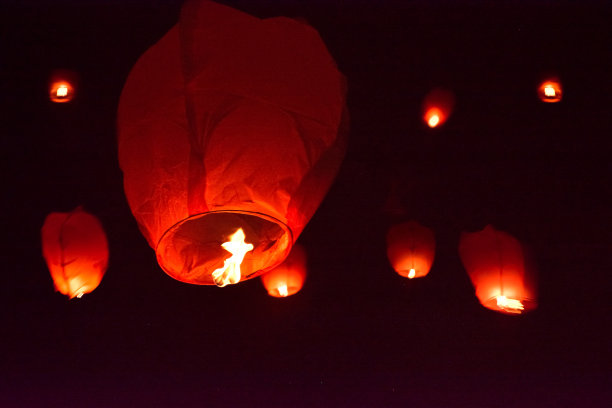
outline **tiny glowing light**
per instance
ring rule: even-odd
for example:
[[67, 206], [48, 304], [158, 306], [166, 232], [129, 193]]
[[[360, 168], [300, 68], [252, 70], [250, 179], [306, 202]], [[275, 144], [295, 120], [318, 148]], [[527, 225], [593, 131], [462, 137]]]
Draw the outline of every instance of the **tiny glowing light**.
[[64, 80], [59, 80], [61, 81], [56, 81], [51, 84], [49, 92], [49, 97], [52, 102], [61, 103], [69, 102], [73, 99], [74, 95], [74, 87], [69, 82]]
[[280, 285], [278, 288], [279, 295], [282, 297], [287, 297], [288, 295], [288, 288], [286, 284], [282, 284], [284, 285]]
[[76, 295], [76, 297], [80, 299], [81, 298], [83, 297], [84, 293], [82, 292]]
[[440, 119], [438, 115], [436, 114], [435, 114], [431, 116], [428, 121], [428, 125], [433, 128], [434, 127], [436, 127], [439, 123]]
[[551, 79], [541, 83], [538, 89], [538, 94], [541, 101], [549, 103], [555, 103], [561, 101], [563, 95], [561, 83], [556, 79]]
[[212, 276], [215, 283], [218, 287], [223, 287], [229, 284], [234, 284], [239, 282], [241, 278], [241, 271], [240, 266], [247, 252], [248, 252], [254, 249], [253, 245], [244, 241], [246, 237], [241, 227], [234, 234], [230, 236], [229, 241], [222, 244], [221, 246], [233, 255], [225, 260], [223, 267], [219, 268], [212, 272]]
[[411, 279], [415, 277], [416, 273], [415, 269], [413, 268], [412, 267], [409, 271], [408, 275], [407, 275], [409, 279]]

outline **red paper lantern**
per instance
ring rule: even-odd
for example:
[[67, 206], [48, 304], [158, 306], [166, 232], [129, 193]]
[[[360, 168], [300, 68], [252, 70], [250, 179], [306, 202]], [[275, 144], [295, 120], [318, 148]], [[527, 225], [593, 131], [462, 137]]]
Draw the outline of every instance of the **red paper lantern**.
[[410, 279], [423, 277], [428, 274], [432, 266], [435, 254], [435, 238], [432, 230], [414, 221], [410, 221], [392, 226], [387, 233], [387, 255], [393, 269], [400, 275]]
[[49, 82], [49, 97], [52, 102], [59, 103], [64, 103], [69, 102], [74, 98], [75, 94], [76, 75], [74, 72], [66, 70], [57, 70], [52, 73]]
[[518, 314], [536, 308], [536, 297], [534, 285], [534, 277], [526, 266], [523, 248], [518, 240], [506, 232], [496, 230], [490, 225], [481, 231], [472, 233], [463, 233], [460, 238], [459, 251], [461, 260], [470, 277], [478, 299], [484, 307], [500, 312], [511, 314]]
[[562, 87], [560, 81], [556, 78], [550, 78], [550, 79], [543, 81], [540, 85], [538, 89], [538, 95], [541, 101], [549, 103], [553, 103], [560, 102], [562, 98], [563, 94]]
[[448, 119], [452, 112], [454, 105], [454, 94], [450, 91], [440, 88], [436, 88], [429, 92], [424, 99], [423, 104], [423, 119], [428, 126], [432, 128], [440, 126]]
[[52, 213], [47, 216], [41, 231], [43, 254], [55, 285], [56, 290], [70, 298], [79, 297], [97, 288], [107, 268], [109, 253], [107, 239], [101, 224], [96, 217], [79, 208], [67, 213]]
[[119, 160], [124, 176], [124, 186], [129, 205], [144, 235], [155, 250], [160, 268], [176, 279], [187, 283], [224, 285], [257, 276], [281, 263], [328, 191], [343, 157], [346, 143], [344, 120], [345, 87], [343, 78], [317, 32], [305, 23], [282, 17], [262, 20], [222, 5], [206, 1], [189, 1], [183, 8], [178, 24], [142, 56], [131, 72], [122, 92], [118, 115]]
[[307, 272], [306, 257], [306, 253], [301, 245], [297, 244], [293, 246], [289, 255], [282, 264], [261, 276], [261, 280], [269, 295], [275, 297], [285, 297], [293, 295], [301, 290], [305, 280]]

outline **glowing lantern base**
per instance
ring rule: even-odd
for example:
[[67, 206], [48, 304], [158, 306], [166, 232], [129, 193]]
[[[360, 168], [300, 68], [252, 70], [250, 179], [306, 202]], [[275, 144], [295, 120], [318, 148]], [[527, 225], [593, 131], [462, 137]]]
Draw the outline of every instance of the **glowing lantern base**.
[[264, 214], [239, 211], [218, 211], [196, 215], [183, 220], [173, 226], [162, 236], [156, 249], [158, 263], [167, 274], [180, 281], [193, 284], [208, 285], [216, 284], [213, 272], [223, 267], [230, 254], [222, 245], [240, 228], [244, 231], [246, 242], [254, 247], [246, 253], [240, 266], [241, 280], [252, 278], [280, 264], [291, 250], [292, 236], [288, 227], [278, 220]]
[[306, 251], [299, 245], [295, 245], [287, 258], [281, 265], [261, 276], [261, 280], [269, 295], [273, 297], [286, 297], [297, 293], [303, 286], [306, 276]]

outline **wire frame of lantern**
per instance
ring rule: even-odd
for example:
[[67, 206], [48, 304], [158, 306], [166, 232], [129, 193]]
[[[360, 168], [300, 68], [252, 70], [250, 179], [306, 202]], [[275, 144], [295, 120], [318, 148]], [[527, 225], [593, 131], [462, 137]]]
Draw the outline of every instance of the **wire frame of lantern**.
[[497, 230], [489, 225], [481, 231], [469, 233], [462, 233], [459, 245], [459, 255], [475, 289], [475, 294], [482, 305], [489, 309], [503, 313], [516, 315], [534, 309], [537, 305], [535, 289], [535, 273], [526, 259], [522, 245], [518, 240], [506, 232]]

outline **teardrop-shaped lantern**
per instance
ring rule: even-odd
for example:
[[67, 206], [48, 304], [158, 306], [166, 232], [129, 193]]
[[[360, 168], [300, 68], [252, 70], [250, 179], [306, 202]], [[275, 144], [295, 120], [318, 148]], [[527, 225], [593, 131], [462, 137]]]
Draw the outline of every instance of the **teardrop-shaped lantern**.
[[518, 314], [536, 308], [535, 280], [531, 270], [527, 268], [523, 248], [519, 241], [508, 233], [496, 230], [490, 225], [481, 231], [470, 233], [462, 233], [459, 246], [459, 255], [475, 289], [476, 295], [481, 304], [488, 309], [510, 314]]
[[454, 107], [454, 94], [448, 90], [440, 88], [436, 88], [429, 92], [425, 97], [423, 101], [423, 119], [427, 125], [431, 128], [437, 127], [443, 124], [450, 116]]
[[538, 95], [541, 101], [548, 103], [552, 103], [561, 102], [563, 94], [561, 83], [557, 78], [551, 78], [542, 82], [541, 82], [538, 88]]
[[307, 273], [307, 259], [305, 250], [301, 245], [297, 244], [292, 247], [291, 252], [284, 262], [275, 268], [261, 276], [261, 280], [269, 295], [275, 297], [285, 297], [290, 296], [300, 291], [304, 283]]
[[43, 254], [55, 285], [56, 290], [71, 298], [78, 297], [91, 292], [98, 287], [107, 268], [109, 252], [107, 238], [100, 222], [97, 218], [78, 207], [73, 211], [66, 213], [55, 212], [48, 215], [41, 230]]
[[432, 230], [414, 221], [410, 221], [392, 226], [388, 231], [386, 236], [387, 244], [387, 255], [390, 263], [393, 268], [399, 275], [412, 279], [426, 276], [429, 272], [433, 263], [435, 252], [435, 238]]
[[186, 2], [177, 25], [143, 55], [131, 71], [121, 96], [118, 115], [119, 162], [124, 174], [124, 188], [131, 210], [150, 245], [155, 249], [159, 265], [170, 276], [187, 283], [224, 285], [255, 277], [281, 263], [328, 191], [343, 157], [346, 141], [344, 126], [345, 82], [317, 32], [305, 23], [288, 18], [260, 19], [216, 3], [196, 0]]

